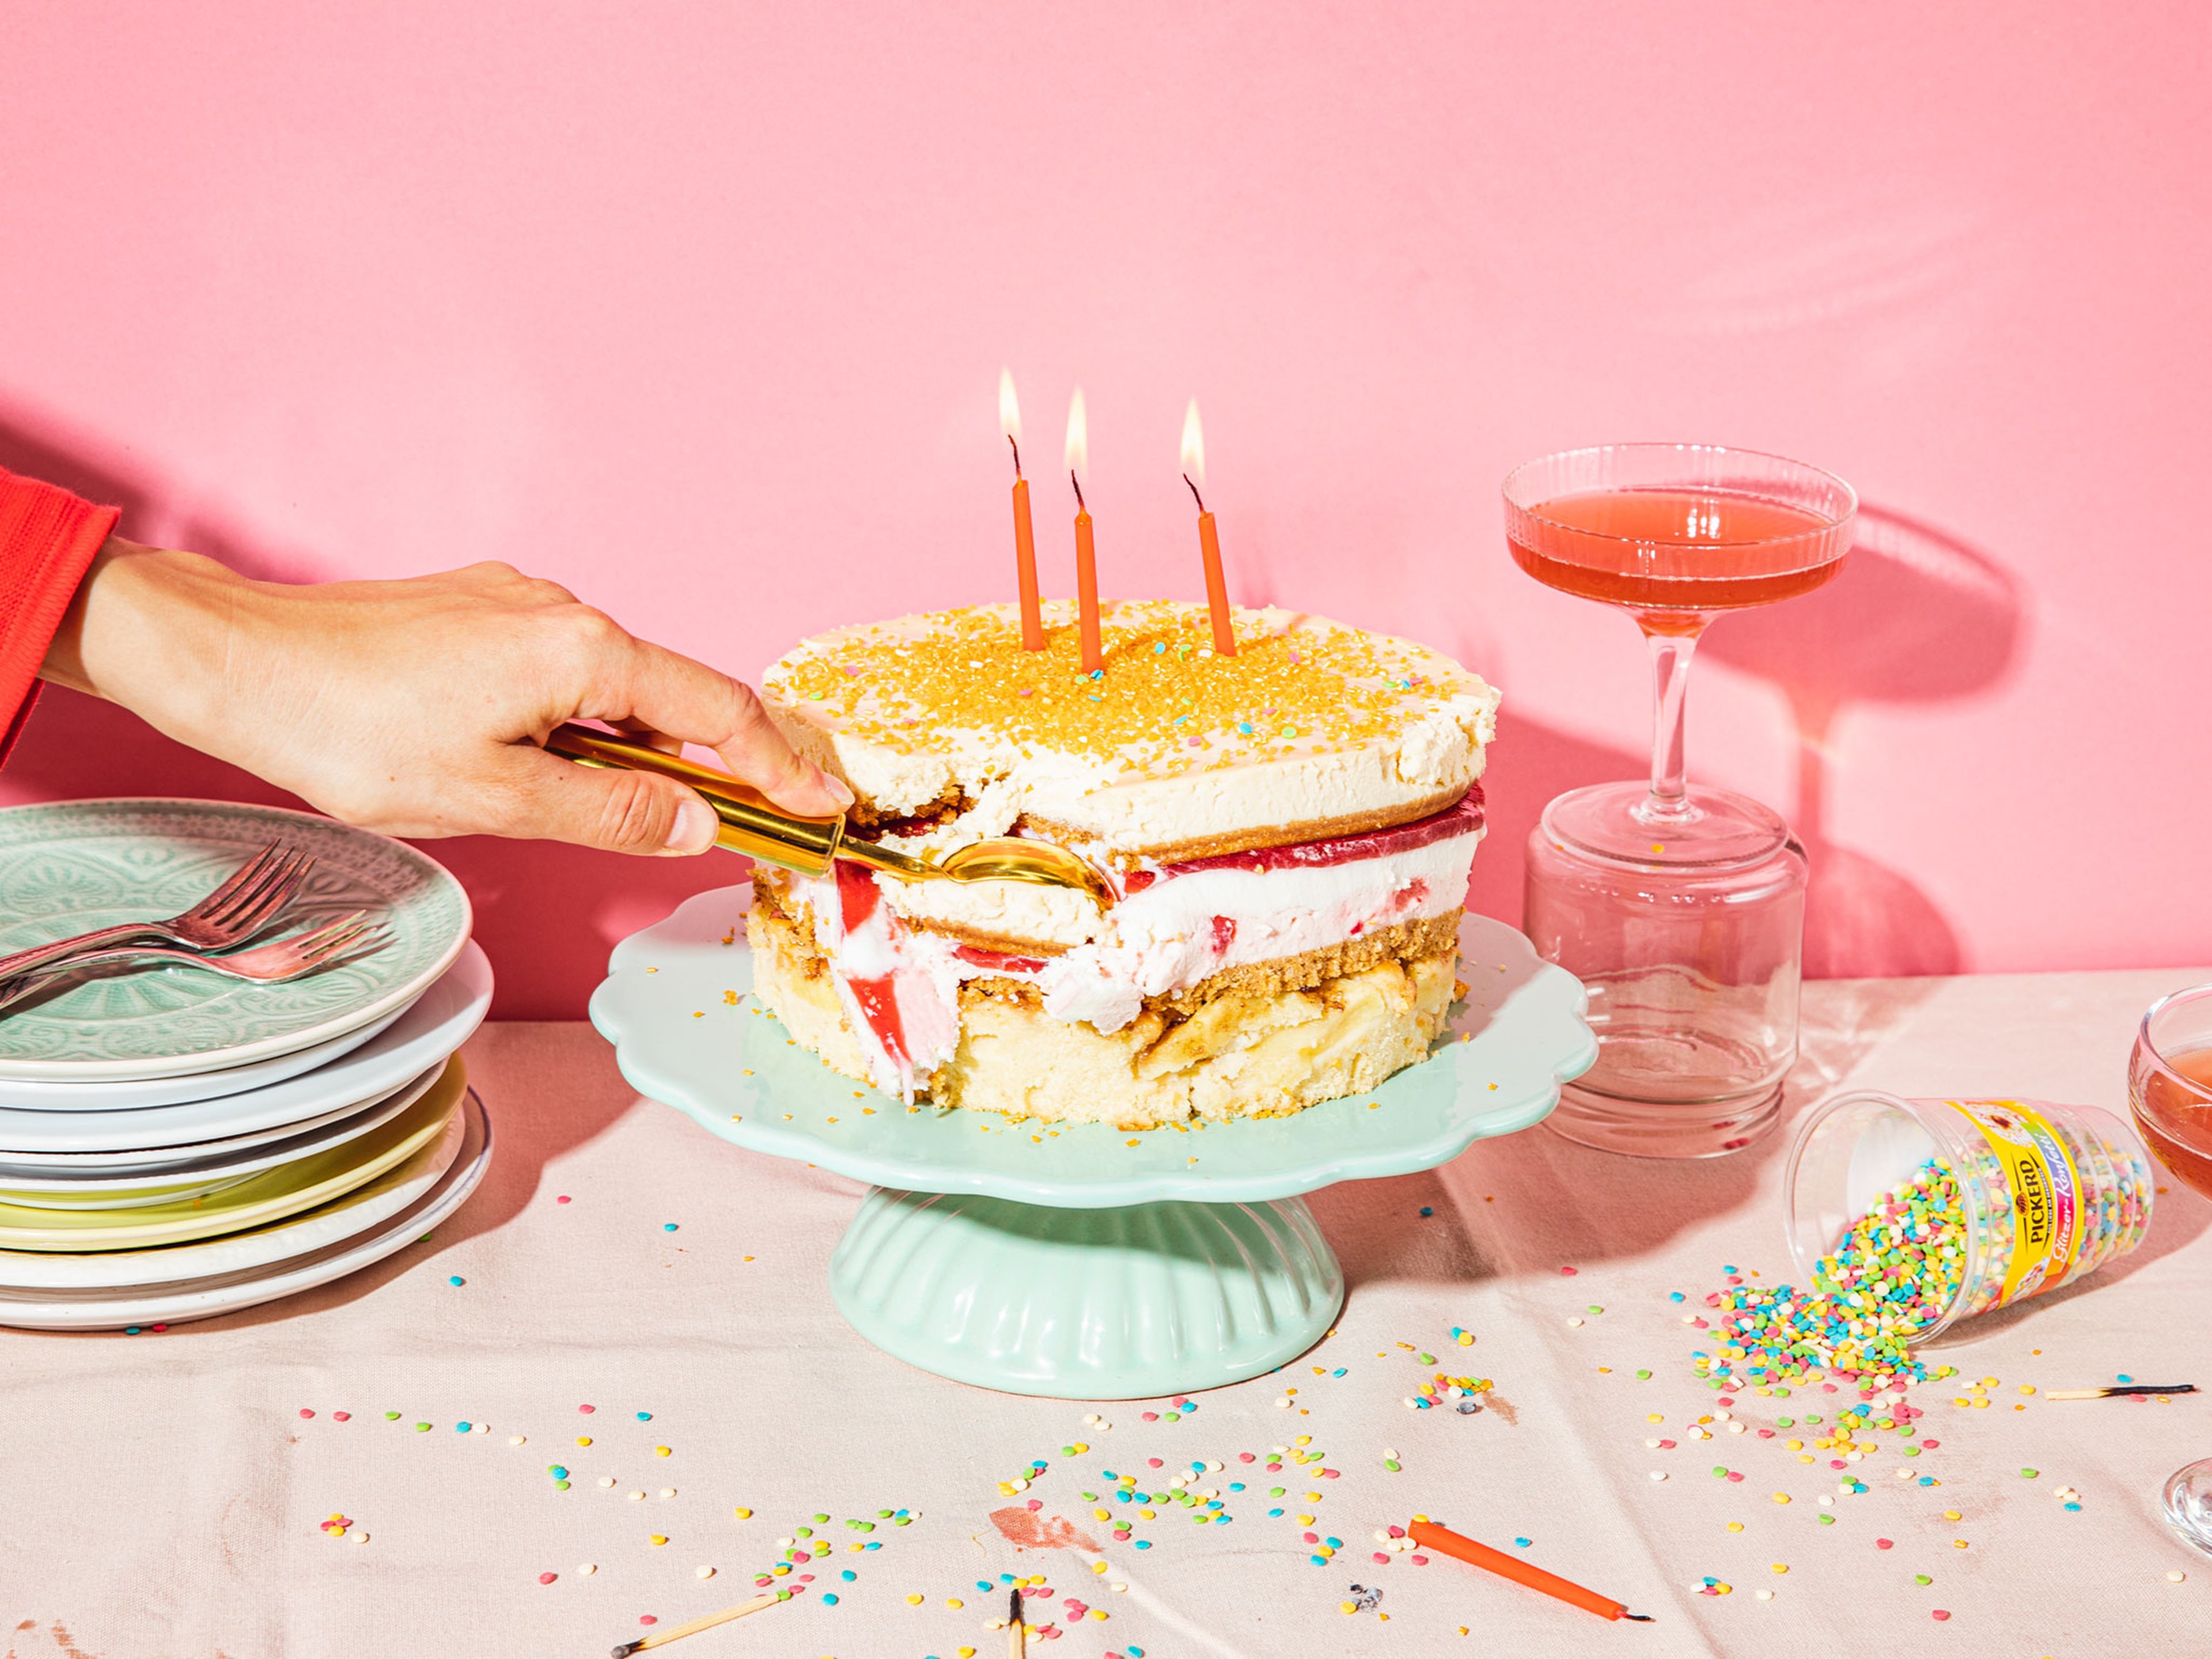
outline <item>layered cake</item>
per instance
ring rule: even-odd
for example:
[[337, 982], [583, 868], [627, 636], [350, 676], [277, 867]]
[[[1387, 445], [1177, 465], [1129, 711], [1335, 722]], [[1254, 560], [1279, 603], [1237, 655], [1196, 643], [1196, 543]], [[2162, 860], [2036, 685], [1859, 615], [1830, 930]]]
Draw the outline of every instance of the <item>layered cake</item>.
[[924, 857], [988, 836], [1042, 837], [1082, 853], [1106, 874], [1106, 896], [1015, 882], [904, 881], [840, 860], [834, 878], [759, 869], [748, 924], [758, 994], [796, 1039], [837, 1071], [913, 1102], [1133, 1127], [1283, 1113], [1370, 1088], [1428, 1053], [1454, 1000], [1459, 923], [1473, 854], [1485, 830], [1480, 779], [1499, 698], [1482, 680], [1437, 651], [1276, 608], [1235, 612], [1236, 655], [1217, 654], [1205, 606], [1152, 600], [1103, 607], [1103, 669], [1083, 672], [1072, 606], [1047, 605], [1048, 649], [1025, 653], [1012, 606], [975, 607], [847, 628], [808, 639], [767, 672], [763, 690], [773, 717], [800, 751], [854, 789], [848, 833]]

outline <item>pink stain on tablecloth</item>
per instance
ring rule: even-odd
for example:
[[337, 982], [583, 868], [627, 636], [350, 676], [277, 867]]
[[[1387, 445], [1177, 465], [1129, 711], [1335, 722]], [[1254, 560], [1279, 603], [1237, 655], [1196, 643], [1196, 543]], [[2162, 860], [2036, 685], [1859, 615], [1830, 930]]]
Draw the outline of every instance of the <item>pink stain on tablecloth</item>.
[[1062, 1516], [1044, 1517], [1024, 1507], [1008, 1507], [990, 1512], [989, 1519], [1002, 1536], [1018, 1549], [1051, 1549], [1073, 1547], [1094, 1553], [1100, 1553], [1100, 1546]]

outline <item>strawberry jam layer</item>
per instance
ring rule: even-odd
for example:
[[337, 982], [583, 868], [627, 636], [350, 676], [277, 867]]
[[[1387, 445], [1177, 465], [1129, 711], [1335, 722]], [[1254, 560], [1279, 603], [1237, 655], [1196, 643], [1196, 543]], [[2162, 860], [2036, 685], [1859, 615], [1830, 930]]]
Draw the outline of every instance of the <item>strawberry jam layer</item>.
[[1130, 873], [1122, 883], [1124, 895], [1139, 892], [1158, 880], [1214, 870], [1232, 869], [1258, 873], [1288, 869], [1316, 869], [1409, 852], [1443, 840], [1480, 830], [1485, 826], [1485, 799], [1479, 782], [1451, 806], [1418, 820], [1370, 831], [1175, 862]]

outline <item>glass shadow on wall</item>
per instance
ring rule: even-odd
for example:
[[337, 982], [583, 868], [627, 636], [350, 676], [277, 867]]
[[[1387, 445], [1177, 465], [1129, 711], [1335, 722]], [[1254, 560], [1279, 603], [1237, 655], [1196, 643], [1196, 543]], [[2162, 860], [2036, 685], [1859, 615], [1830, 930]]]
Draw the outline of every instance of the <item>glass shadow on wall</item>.
[[[720, 853], [684, 860], [633, 858], [553, 842], [471, 836], [418, 843], [463, 881], [475, 907], [477, 939], [492, 959], [498, 979], [493, 1018], [503, 1019], [579, 1019], [604, 972], [608, 952], [621, 937], [660, 919], [693, 893], [744, 879], [746, 865]], [[111, 704], [51, 686], [46, 690], [0, 779], [0, 805], [131, 795], [204, 798], [304, 808], [306, 803], [238, 768], [200, 754]], [[331, 575], [311, 558], [268, 549], [170, 502], [183, 491], [125, 462], [90, 458], [90, 445], [65, 445], [41, 434], [44, 423], [0, 404], [0, 468], [65, 487], [92, 501], [122, 507], [121, 533], [136, 539], [206, 553], [245, 574], [264, 580], [309, 581]]]
[[[1876, 702], [1929, 707], [1985, 695], [2002, 684], [2021, 656], [2025, 603], [2016, 579], [1995, 560], [1955, 537], [1890, 508], [1863, 505], [1856, 544], [1836, 577], [1820, 590], [1783, 604], [1726, 616], [1704, 636], [1698, 653], [1774, 685], [1789, 702], [1798, 759], [1795, 801], [1778, 802], [1811, 857], [1803, 970], [1808, 978], [1913, 976], [1960, 972], [1964, 965], [1958, 935], [1941, 909], [1906, 874], [1837, 841], [1830, 832], [1835, 795], [1846, 786], [1830, 760], [1833, 736], [1850, 708]], [[1519, 713], [1509, 689], [1485, 785], [1491, 830], [1474, 863], [1469, 905], [1481, 913], [1520, 921], [1526, 842], [1548, 800], [1571, 787], [1644, 775], [1648, 757], [1641, 750], [1589, 741]]]
[[1803, 971], [1812, 978], [1954, 974], [1964, 967], [1959, 939], [1941, 909], [1907, 875], [1835, 841], [1830, 833], [1834, 797], [1843, 785], [1831, 763], [1832, 742], [1844, 715], [1854, 706], [1882, 702], [1925, 707], [1983, 696], [2002, 684], [2019, 658], [2025, 621], [2023, 597], [2014, 576], [1986, 555], [1942, 531], [1887, 508], [1862, 505], [1856, 541], [1837, 577], [1816, 592], [1783, 605], [1726, 617], [1706, 635], [1699, 651], [1777, 687], [1790, 704], [1798, 753], [1796, 798], [1787, 815], [1811, 858]]

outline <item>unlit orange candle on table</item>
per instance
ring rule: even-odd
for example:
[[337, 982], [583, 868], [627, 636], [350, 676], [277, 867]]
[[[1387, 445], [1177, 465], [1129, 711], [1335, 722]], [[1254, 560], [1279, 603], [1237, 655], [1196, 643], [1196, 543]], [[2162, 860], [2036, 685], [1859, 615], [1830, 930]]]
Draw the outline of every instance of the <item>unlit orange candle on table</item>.
[[1002, 369], [1000, 405], [1002, 429], [1012, 447], [1017, 477], [1012, 489], [1018, 583], [1024, 650], [1039, 651], [1044, 648], [1029, 485], [1022, 473], [1018, 447], [1021, 433], [1019, 412], [1010, 371]]
[[1420, 1547], [1458, 1559], [1607, 1619], [1617, 1620], [1626, 1616], [1643, 1622], [1643, 1616], [1627, 1613], [1626, 1606], [1511, 1556], [1426, 1521], [1416, 1519], [1408, 1525], [1408, 1535]]
[[1087, 426], [1083, 393], [1079, 386], [1073, 396], [1068, 422], [1066, 458], [1079, 507], [1074, 523], [1079, 611], [1083, 671], [1087, 673], [1103, 669], [1092, 520], [1083, 500], [1080, 475], [1087, 467]]
[[1202, 435], [1197, 404], [1194, 397], [1188, 408], [1182, 447], [1184, 477], [1200, 507], [1198, 524], [1205, 580], [1215, 647], [1220, 655], [1236, 656], [1237, 648], [1214, 514], [1206, 508], [1200, 489], [1205, 478]]

